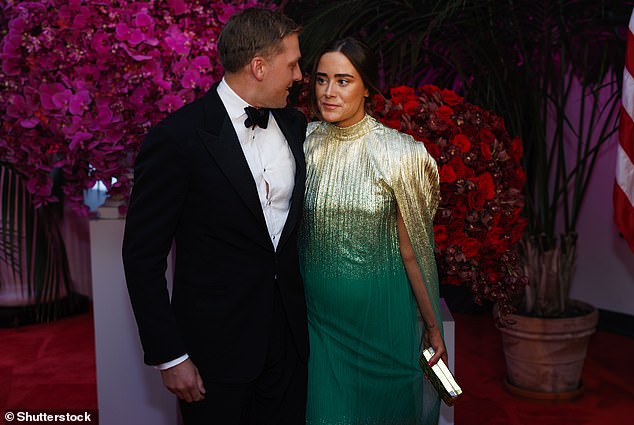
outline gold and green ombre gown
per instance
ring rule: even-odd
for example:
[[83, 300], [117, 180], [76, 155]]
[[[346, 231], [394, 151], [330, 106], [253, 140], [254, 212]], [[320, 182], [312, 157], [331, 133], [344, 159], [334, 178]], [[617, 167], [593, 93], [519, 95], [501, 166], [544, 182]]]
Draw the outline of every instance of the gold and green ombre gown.
[[439, 325], [440, 321], [437, 271], [433, 254], [433, 217], [439, 201], [438, 174], [436, 164], [423, 145], [409, 136], [387, 128], [367, 114], [361, 122], [343, 129], [324, 122], [310, 124], [305, 145], [307, 176], [304, 218], [299, 239], [300, 262], [305, 283], [309, 325], [310, 345], [307, 425], [404, 425], [437, 423], [439, 404], [437, 394], [424, 379], [418, 363], [421, 337], [417, 317], [417, 305], [400, 255], [397, 228], [397, 204], [403, 216]]

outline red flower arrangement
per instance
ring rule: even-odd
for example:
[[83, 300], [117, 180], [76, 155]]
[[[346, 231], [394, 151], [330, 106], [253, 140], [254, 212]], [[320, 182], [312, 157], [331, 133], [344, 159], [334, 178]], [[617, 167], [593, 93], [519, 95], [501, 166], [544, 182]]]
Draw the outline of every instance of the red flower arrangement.
[[501, 117], [466, 102], [453, 91], [426, 84], [417, 91], [409, 87], [402, 86], [390, 89], [390, 99], [375, 94], [372, 103], [373, 115], [387, 126], [409, 134], [424, 144], [439, 166], [441, 199], [435, 222], [435, 254], [442, 284], [469, 285], [477, 303], [487, 299], [498, 303], [502, 314], [512, 311], [512, 297], [528, 282], [516, 252], [517, 244], [528, 222], [520, 215], [524, 205], [523, 187], [526, 176], [521, 164], [522, 144], [519, 138], [510, 138]]

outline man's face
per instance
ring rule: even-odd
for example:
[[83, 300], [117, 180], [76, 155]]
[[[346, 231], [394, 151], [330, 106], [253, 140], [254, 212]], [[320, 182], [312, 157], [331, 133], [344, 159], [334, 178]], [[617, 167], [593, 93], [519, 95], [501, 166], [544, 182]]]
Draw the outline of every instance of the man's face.
[[262, 82], [262, 91], [259, 97], [261, 104], [256, 106], [272, 108], [282, 108], [286, 106], [290, 88], [292, 87], [293, 83], [302, 79], [302, 74], [298, 63], [301, 56], [297, 34], [290, 34], [282, 40], [282, 50], [265, 61], [266, 70]]

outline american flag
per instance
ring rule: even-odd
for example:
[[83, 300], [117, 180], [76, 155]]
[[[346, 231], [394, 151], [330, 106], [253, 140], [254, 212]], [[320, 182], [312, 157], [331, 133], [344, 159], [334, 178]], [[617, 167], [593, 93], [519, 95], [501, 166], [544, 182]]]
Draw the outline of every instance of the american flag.
[[616, 178], [613, 197], [614, 205], [614, 218], [617, 228], [629, 245], [630, 249], [634, 252], [634, 11], [628, 25], [625, 65], [623, 80], [622, 103], [619, 128], [619, 143], [617, 155]]

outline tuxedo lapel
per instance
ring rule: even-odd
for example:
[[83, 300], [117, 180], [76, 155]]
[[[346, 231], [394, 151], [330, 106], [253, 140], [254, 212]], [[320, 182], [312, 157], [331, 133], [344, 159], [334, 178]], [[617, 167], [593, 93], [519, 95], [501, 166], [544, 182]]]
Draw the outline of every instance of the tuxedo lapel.
[[284, 119], [284, 110], [272, 110], [273, 114], [279, 127], [282, 131], [290, 148], [295, 160], [296, 168], [294, 186], [289, 213], [278, 244], [278, 250], [283, 246], [300, 217], [303, 206], [303, 199], [305, 183], [305, 163], [302, 142], [304, 135], [297, 133], [297, 130], [293, 131], [294, 127], [296, 129], [302, 126], [292, 126], [288, 121]]
[[216, 84], [203, 98], [206, 122], [203, 129], [197, 129], [205, 147], [253, 215], [263, 230], [262, 234], [266, 237], [266, 246], [272, 248], [260, 203], [255, 182], [232, 124], [216, 91]]

